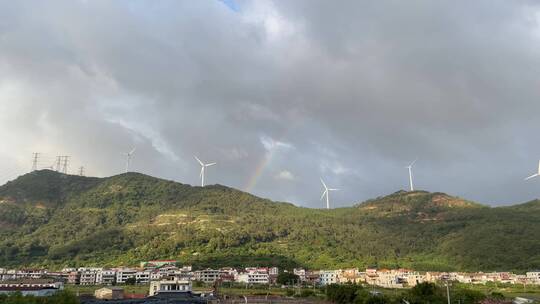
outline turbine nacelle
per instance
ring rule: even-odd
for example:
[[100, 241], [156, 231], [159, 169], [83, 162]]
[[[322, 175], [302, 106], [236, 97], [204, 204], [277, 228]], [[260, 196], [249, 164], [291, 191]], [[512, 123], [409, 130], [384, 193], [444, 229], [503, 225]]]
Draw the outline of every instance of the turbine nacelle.
[[415, 159], [414, 161], [404, 168], [407, 168], [409, 173], [409, 185], [411, 193], [413, 191], [414, 191], [413, 181], [412, 170], [413, 165], [415, 164], [418, 159]]
[[218, 164], [215, 162], [210, 163], [206, 164], [200, 160], [197, 156], [194, 156], [194, 157], [201, 166], [200, 176], [201, 180], [201, 187], [204, 187], [204, 178], [205, 168], [211, 166]]
[[327, 186], [321, 178], [321, 182], [324, 188], [324, 190], [321, 196], [320, 200], [322, 200], [326, 195], [326, 204], [327, 209], [330, 209], [329, 196], [329, 192], [332, 191], [339, 191], [339, 189], [335, 188], [328, 188]]
[[126, 168], [125, 172], [128, 173], [132, 155], [133, 155], [136, 149], [135, 147], [129, 152], [123, 154], [126, 156]]

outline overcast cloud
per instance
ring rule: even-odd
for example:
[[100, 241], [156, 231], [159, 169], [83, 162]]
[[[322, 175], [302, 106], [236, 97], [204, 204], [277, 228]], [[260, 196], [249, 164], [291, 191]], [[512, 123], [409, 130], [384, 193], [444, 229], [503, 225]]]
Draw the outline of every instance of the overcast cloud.
[[332, 193], [332, 205], [345, 206], [408, 187], [407, 164], [418, 157], [414, 172], [416, 188], [444, 192], [491, 205], [518, 203], [540, 196], [540, 179], [523, 182], [523, 178], [536, 172], [540, 151], [540, 6], [533, 1], [480, 0], [476, 1], [333, 1], [297, 0], [217, 1], [0, 1], [0, 183], [31, 170], [31, 152], [42, 152], [40, 167], [51, 166], [56, 155], [71, 155], [70, 171], [74, 173], [83, 165], [88, 175], [109, 176], [124, 171], [124, 153], [137, 146], [131, 170], [190, 184], [198, 184], [199, 166], [193, 156], [218, 164], [207, 169], [207, 182], [227, 185], [273, 199], [316, 208], [323, 207], [319, 177], [342, 191]]

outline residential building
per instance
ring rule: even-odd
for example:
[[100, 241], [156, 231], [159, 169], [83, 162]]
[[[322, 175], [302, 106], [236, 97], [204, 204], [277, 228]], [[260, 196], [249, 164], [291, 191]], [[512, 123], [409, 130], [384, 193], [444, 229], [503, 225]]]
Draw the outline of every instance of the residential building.
[[80, 271], [79, 285], [96, 285], [96, 278], [97, 272], [95, 271], [90, 270]]
[[201, 281], [205, 283], [213, 283], [219, 279], [220, 279], [220, 270], [208, 269], [204, 269], [206, 270], [195, 271], [194, 274], [194, 279], [198, 281]]
[[71, 284], [80, 284], [80, 278], [81, 276], [80, 272], [76, 271], [73, 271], [68, 274], [68, 283]]
[[145, 284], [149, 282], [150, 282], [150, 278], [151, 272], [149, 271], [139, 271], [135, 273], [136, 282], [139, 284]]
[[96, 284], [99, 285], [112, 285], [116, 283], [116, 271], [111, 269], [104, 269], [102, 270], [97, 272], [96, 275]]
[[256, 270], [251, 270], [248, 272], [246, 272], [238, 274], [237, 279], [238, 282], [250, 284], [268, 284], [269, 282], [269, 274], [266, 272], [264, 272]]
[[19, 292], [23, 295], [44, 296], [49, 296], [63, 289], [63, 283], [54, 280], [46, 279], [36, 279], [27, 278], [21, 279], [8, 281], [0, 283], [0, 294], [6, 294], [15, 292]]
[[339, 282], [339, 270], [321, 270], [319, 273], [319, 284], [325, 286], [325, 285], [336, 284]]
[[185, 280], [180, 280], [176, 278], [169, 278], [156, 281], [151, 281], [150, 286], [149, 295], [154, 296], [158, 294], [185, 293], [191, 293], [192, 289], [192, 285], [191, 281]]
[[299, 277], [300, 281], [304, 282], [305, 280], [306, 282], [306, 270], [302, 268], [294, 268], [293, 271], [293, 273]]
[[526, 273], [526, 276], [529, 281], [534, 284], [540, 284], [540, 270], [535, 270], [537, 271], [531, 271]]
[[116, 283], [119, 284], [125, 284], [127, 280], [131, 278], [135, 279], [136, 277], [137, 270], [128, 268], [120, 268], [116, 270]]
[[124, 298], [124, 293], [123, 288], [117, 287], [106, 287], [98, 289], [97, 289], [94, 294], [96, 299], [107, 300], [119, 300]]
[[359, 283], [364, 281], [365, 279], [364, 273], [360, 272], [357, 268], [353, 268], [349, 269], [346, 269], [342, 270], [339, 274], [339, 282], [342, 283]]

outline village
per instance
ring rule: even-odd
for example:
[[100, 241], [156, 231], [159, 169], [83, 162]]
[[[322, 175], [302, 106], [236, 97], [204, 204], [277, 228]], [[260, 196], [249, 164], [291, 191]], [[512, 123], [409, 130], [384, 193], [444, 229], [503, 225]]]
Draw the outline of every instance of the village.
[[217, 269], [209, 269], [193, 270], [191, 266], [179, 266], [176, 260], [158, 260], [139, 263], [139, 267], [121, 267], [111, 268], [91, 267], [65, 268], [60, 271], [49, 271], [45, 269], [0, 269], [0, 294], [18, 291], [25, 295], [47, 296], [64, 289], [65, 285], [74, 286], [94, 286], [103, 288], [95, 290], [95, 298], [116, 299], [123, 298], [121, 285], [130, 285], [149, 286], [147, 294], [151, 296], [163, 291], [191, 292], [193, 284], [215, 287], [227, 283], [243, 286], [284, 285], [278, 279], [280, 273], [288, 273], [293, 279], [290, 285], [319, 287], [334, 284], [354, 283], [394, 289], [409, 288], [424, 282], [436, 283], [445, 282], [456, 282], [468, 284], [484, 284], [491, 283], [533, 285], [540, 285], [540, 271], [530, 271], [523, 274], [517, 274], [510, 272], [477, 272], [473, 273], [457, 272], [423, 272], [406, 269], [384, 269], [368, 268], [362, 271], [356, 268], [332, 270], [309, 270], [297, 268], [290, 271], [281, 270], [276, 267], [250, 267], [239, 269], [228, 267]]

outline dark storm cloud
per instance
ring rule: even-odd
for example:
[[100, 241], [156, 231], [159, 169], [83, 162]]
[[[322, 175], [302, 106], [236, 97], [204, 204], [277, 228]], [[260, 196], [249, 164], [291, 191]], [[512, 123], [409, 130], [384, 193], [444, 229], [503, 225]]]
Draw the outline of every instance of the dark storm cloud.
[[536, 115], [540, 112], [540, 52], [540, 12], [534, 2], [518, 1], [295, 1], [107, 1], [3, 2], [0, 6], [0, 133], [5, 144], [0, 149], [0, 179], [8, 179], [29, 169], [31, 152], [44, 152], [42, 167], [53, 161], [56, 154], [73, 155], [72, 171], [85, 164], [88, 174], [103, 176], [123, 172], [123, 153], [136, 146], [133, 170], [197, 185], [199, 167], [192, 156], [219, 163], [208, 170], [207, 181], [250, 190], [257, 194], [306, 206], [321, 207], [319, 176], [342, 191], [333, 194], [334, 205], [346, 205], [407, 187], [407, 171], [403, 167], [418, 156], [419, 160], [414, 172], [417, 188], [446, 192], [491, 204], [518, 202], [538, 197], [538, 181], [522, 182], [523, 177], [534, 172], [540, 149], [536, 136], [540, 130]]

